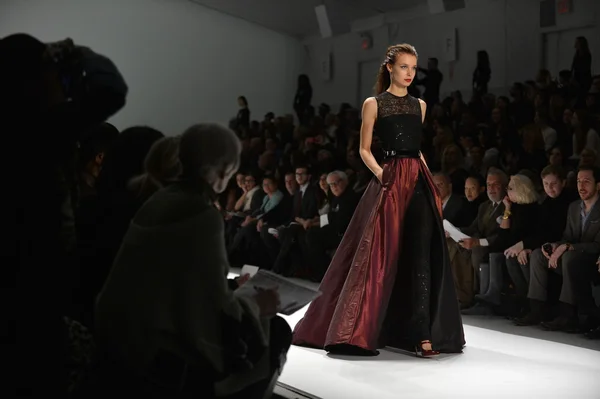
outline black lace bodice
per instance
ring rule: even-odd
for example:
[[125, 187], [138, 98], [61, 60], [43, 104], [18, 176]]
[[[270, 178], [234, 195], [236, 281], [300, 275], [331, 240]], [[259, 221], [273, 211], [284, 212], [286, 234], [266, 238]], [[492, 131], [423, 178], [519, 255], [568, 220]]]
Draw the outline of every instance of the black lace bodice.
[[377, 102], [377, 118], [374, 129], [374, 133], [380, 140], [382, 149], [386, 150], [405, 151], [418, 151], [421, 149], [422, 133], [423, 129], [422, 124], [421, 106], [419, 100], [409, 95], [401, 97], [396, 96], [386, 91], [375, 97]]

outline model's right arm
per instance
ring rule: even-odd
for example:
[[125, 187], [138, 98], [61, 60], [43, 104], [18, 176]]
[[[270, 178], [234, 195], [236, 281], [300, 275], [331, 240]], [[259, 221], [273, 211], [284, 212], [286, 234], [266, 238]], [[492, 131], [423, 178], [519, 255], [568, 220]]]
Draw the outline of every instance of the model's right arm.
[[366, 165], [379, 180], [381, 183], [382, 179], [383, 170], [376, 160], [371, 151], [371, 147], [373, 134], [373, 130], [377, 114], [377, 104], [374, 97], [371, 97], [364, 101], [362, 112], [362, 122], [360, 134], [360, 156]]

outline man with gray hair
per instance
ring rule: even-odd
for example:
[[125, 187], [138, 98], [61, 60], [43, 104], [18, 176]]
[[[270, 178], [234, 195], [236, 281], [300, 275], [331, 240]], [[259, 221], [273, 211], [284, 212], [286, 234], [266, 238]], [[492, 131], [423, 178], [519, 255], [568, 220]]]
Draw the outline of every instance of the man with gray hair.
[[[457, 293], [461, 306], [464, 310], [471, 305], [473, 300], [475, 291], [485, 292], [487, 287], [480, 287], [479, 280], [485, 285], [490, 279], [486, 277], [489, 272], [488, 260], [489, 256], [489, 245], [496, 239], [500, 226], [498, 220], [504, 212], [504, 205], [502, 201], [506, 194], [506, 189], [508, 182], [508, 177], [502, 170], [490, 167], [486, 181], [488, 200], [479, 206], [477, 217], [469, 226], [460, 228], [461, 232], [470, 237], [458, 242], [450, 242], [449, 249]], [[479, 306], [466, 311], [465, 314], [478, 314]], [[485, 275], [480, 279], [480, 273]]]
[[348, 178], [347, 173], [337, 170], [328, 174], [327, 179], [327, 183], [333, 196], [331, 203], [329, 212], [320, 216], [319, 227], [313, 227], [307, 231], [305, 254], [306, 258], [312, 266], [311, 275], [315, 281], [319, 281], [323, 278], [330, 260], [327, 254], [338, 247], [345, 232], [348, 227], [360, 198], [353, 190], [348, 188]]

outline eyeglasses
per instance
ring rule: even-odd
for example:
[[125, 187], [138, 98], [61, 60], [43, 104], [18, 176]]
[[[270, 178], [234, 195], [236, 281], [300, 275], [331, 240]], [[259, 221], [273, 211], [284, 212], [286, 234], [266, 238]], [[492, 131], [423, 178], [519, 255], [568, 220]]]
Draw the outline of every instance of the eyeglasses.
[[341, 180], [337, 180], [337, 181], [329, 183], [327, 184], [331, 187], [336, 187], [340, 185]]

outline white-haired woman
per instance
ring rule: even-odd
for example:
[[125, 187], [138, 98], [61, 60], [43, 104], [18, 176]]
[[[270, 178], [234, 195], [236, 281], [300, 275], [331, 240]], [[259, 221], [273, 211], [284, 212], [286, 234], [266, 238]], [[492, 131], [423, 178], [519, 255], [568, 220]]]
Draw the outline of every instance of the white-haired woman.
[[279, 298], [275, 290], [258, 291], [254, 297], [240, 297], [235, 295], [226, 277], [229, 269], [225, 248], [223, 218], [213, 204], [217, 193], [222, 193], [239, 166], [240, 142], [232, 131], [221, 126], [208, 124], [192, 126], [181, 136], [179, 156], [182, 168], [181, 180], [157, 192], [141, 208], [132, 221], [105, 285], [97, 300], [96, 313], [96, 332], [98, 341], [106, 356], [104, 389], [117, 388], [119, 393], [139, 394], [160, 392], [164, 397], [193, 397], [262, 398], [282, 365], [281, 354], [286, 352], [291, 342], [291, 330], [284, 320], [276, 316]]
[[525, 238], [536, 232], [537, 220], [539, 211], [538, 196], [532, 181], [525, 175], [518, 174], [511, 177], [507, 189], [507, 195], [503, 201], [505, 207], [504, 214], [498, 220], [500, 227], [497, 239], [490, 245], [489, 274], [480, 276], [481, 279], [488, 279], [489, 283], [486, 291], [476, 295], [476, 299], [482, 303], [494, 306], [500, 305], [503, 281], [505, 258], [518, 255], [517, 251]]

